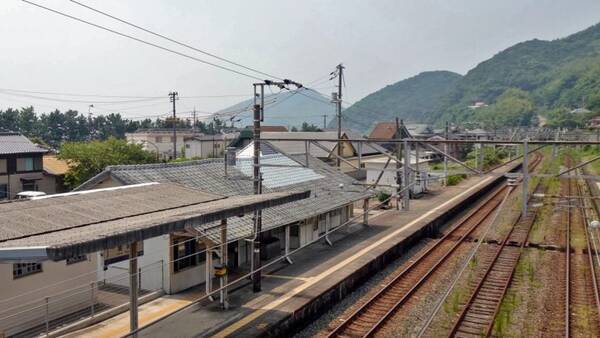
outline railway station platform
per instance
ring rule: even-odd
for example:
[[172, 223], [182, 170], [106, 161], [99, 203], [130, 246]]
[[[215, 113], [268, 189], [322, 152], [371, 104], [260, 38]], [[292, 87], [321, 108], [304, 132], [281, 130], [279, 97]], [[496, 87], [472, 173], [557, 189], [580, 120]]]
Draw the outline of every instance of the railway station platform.
[[[448, 187], [419, 199], [411, 200], [410, 211], [389, 210], [370, 212], [368, 227], [358, 223], [349, 225], [347, 229], [331, 235], [332, 248], [322, 241], [300, 251], [292, 256], [293, 264], [276, 264], [263, 273], [262, 289], [261, 293], [253, 293], [251, 286], [237, 287], [229, 293], [230, 309], [222, 310], [218, 302], [202, 301], [144, 328], [137, 335], [141, 337], [203, 337], [214, 336], [218, 337], [235, 336], [243, 337], [264, 336], [288, 336], [328, 309], [393, 260], [401, 256], [418, 240], [435, 232], [440, 227], [465, 210], [467, 205], [491, 190], [501, 182], [504, 173], [515, 168], [515, 164], [495, 170], [491, 175], [471, 177], [454, 186]], [[181, 294], [161, 297], [140, 307], [140, 325], [143, 326], [163, 316], [187, 305], [202, 295], [202, 286]], [[116, 317], [70, 334], [69, 336], [101, 337], [126, 335], [128, 331], [128, 313]]]

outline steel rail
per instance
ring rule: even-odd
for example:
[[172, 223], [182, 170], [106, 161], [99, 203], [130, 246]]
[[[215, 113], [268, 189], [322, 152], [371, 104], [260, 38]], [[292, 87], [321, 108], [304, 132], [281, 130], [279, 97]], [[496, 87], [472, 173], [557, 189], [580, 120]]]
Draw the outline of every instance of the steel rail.
[[[529, 219], [523, 219], [522, 215], [520, 214], [505, 237], [503, 239], [496, 251], [492, 260], [487, 267], [483, 275], [472, 292], [466, 304], [461, 311], [459, 317], [454, 323], [448, 337], [454, 337], [461, 327], [469, 311], [480, 293], [485, 282], [489, 281], [488, 277], [498, 262], [501, 255], [509, 246], [507, 245], [511, 237], [521, 222], [527, 222], [526, 230], [523, 238], [520, 244], [518, 252], [515, 257], [511, 258], [512, 263], [509, 268], [510, 272], [505, 280], [501, 285], [499, 296], [491, 315], [484, 327], [484, 331], [480, 334], [484, 336], [489, 336], [496, 316], [499, 310], [500, 305], [514, 274], [515, 269], [520, 257], [522, 250], [527, 242], [529, 234], [537, 216], [537, 212], [530, 212], [531, 215]], [[541, 187], [541, 180], [536, 186], [534, 192]], [[535, 161], [537, 165], [542, 159], [538, 157]], [[535, 194], [531, 194], [530, 199], [533, 199]]]
[[[578, 209], [581, 215], [583, 222], [584, 231], [584, 235], [586, 243], [588, 256], [588, 260], [590, 267], [590, 273], [592, 280], [593, 289], [597, 313], [598, 316], [596, 324], [600, 326], [600, 290], [597, 279], [596, 270], [594, 263], [594, 258], [593, 256], [598, 254], [592, 248], [590, 237], [588, 233], [588, 229], [586, 209], [584, 204], [584, 207], [579, 207]], [[578, 195], [582, 197], [584, 196], [581, 186], [578, 184], [576, 184]], [[592, 203], [594, 211], [596, 212], [596, 216], [600, 215], [598, 212], [598, 207], [596, 203]], [[586, 181], [590, 195], [593, 193], [589, 186], [590, 182]]]
[[[354, 312], [332, 331], [326, 337], [331, 337], [340, 336], [342, 332], [348, 328], [359, 316], [367, 311], [368, 307], [374, 304], [378, 300], [389, 290], [390, 290], [410, 272], [417, 267], [438, 248], [444, 243], [444, 240], [451, 236], [468, 221], [503, 192], [507, 189], [505, 187], [498, 190], [492, 195], [487, 198], [474, 209], [462, 218], [455, 227], [454, 227], [435, 244], [427, 250], [405, 269]], [[371, 336], [395, 313], [397, 309], [409, 299], [416, 291], [437, 269], [455, 250], [478, 226], [482, 224], [501, 202], [501, 201], [495, 201], [493, 207], [486, 211], [483, 216], [460, 237], [433, 266], [429, 268], [425, 274], [395, 302], [381, 318], [362, 335], [364, 336]], [[541, 156], [537, 155], [536, 159], [530, 165], [534, 168], [541, 160]]]
[[401, 298], [385, 313], [383, 317], [379, 320], [362, 336], [365, 337], [373, 334], [377, 328], [381, 326], [399, 306], [403, 304], [416, 290], [450, 255], [478, 226], [486, 220], [489, 215], [501, 201], [492, 201], [504, 191], [508, 188], [504, 187], [496, 191], [460, 220], [456, 226], [455, 226], [438, 241], [395, 277], [392, 281], [387, 284], [358, 309], [354, 312], [332, 331], [326, 337], [333, 337], [340, 336], [348, 327], [351, 324], [357, 320], [358, 316], [367, 311], [368, 307], [372, 305], [383, 296], [403, 278], [417, 267], [436, 250], [451, 236], [460, 229], [489, 203], [493, 203], [493, 207], [485, 211], [483, 216], [462, 235], [451, 247]]

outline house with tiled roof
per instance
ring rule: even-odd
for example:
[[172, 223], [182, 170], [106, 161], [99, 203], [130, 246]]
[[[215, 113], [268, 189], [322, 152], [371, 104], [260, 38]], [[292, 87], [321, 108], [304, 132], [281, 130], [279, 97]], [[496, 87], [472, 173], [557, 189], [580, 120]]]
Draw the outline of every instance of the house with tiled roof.
[[[286, 252], [309, 244], [351, 218], [353, 214], [354, 203], [370, 197], [374, 193], [357, 184], [353, 179], [309, 154], [285, 154], [267, 142], [263, 142], [261, 149], [263, 192], [298, 191], [310, 190], [311, 196], [307, 199], [264, 210], [262, 214], [263, 243], [262, 254], [264, 260], [269, 260]], [[197, 189], [207, 193], [225, 196], [253, 195], [252, 143], [237, 152], [235, 162], [230, 158], [229, 164], [222, 158], [175, 163], [111, 166], [75, 190], [81, 190], [153, 182], [169, 182]], [[220, 224], [209, 224], [183, 232], [143, 242], [153, 252], [163, 252], [166, 257], [141, 257], [141, 265], [151, 265], [160, 260], [171, 263], [163, 269], [163, 279], [166, 292], [173, 293], [206, 282], [207, 273], [212, 274], [210, 254], [195, 254], [215, 245], [220, 245]], [[226, 265], [233, 270], [247, 271], [251, 260], [251, 244], [248, 240], [254, 237], [254, 227], [253, 214], [229, 219], [227, 226], [229, 260]], [[104, 266], [102, 273], [108, 276], [112, 273], [118, 273], [121, 263], [108, 264], [101, 261]]]
[[27, 191], [42, 191], [46, 193], [55, 193], [54, 187], [46, 181], [43, 172], [43, 156], [47, 150], [35, 144], [19, 133], [11, 132], [0, 132], [0, 199], [11, 199], [16, 197], [20, 192]]

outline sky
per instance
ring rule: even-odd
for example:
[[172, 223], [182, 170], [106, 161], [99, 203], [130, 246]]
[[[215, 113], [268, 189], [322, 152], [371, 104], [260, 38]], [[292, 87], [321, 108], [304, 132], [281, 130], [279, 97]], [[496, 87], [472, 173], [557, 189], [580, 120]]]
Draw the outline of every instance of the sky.
[[[600, 22], [600, 0], [505, 0], [499, 1], [463, 0], [371, 0], [307, 0], [303, 1], [245, 0], [77, 0], [82, 3], [218, 56], [281, 78], [288, 78], [312, 87], [327, 95], [335, 90], [327, 75], [341, 62], [345, 67], [344, 100], [353, 102], [381, 88], [424, 71], [448, 70], [464, 74], [479, 63], [513, 44], [534, 38], [548, 40], [564, 37]], [[164, 115], [170, 112], [169, 92], [178, 91], [180, 98], [176, 103], [179, 116], [188, 117], [195, 108], [200, 118], [252, 96], [252, 85], [256, 80], [128, 39], [47, 11], [18, 0], [1, 0], [0, 11], [0, 109], [33, 105], [37, 112], [74, 109], [84, 113], [102, 114], [117, 111], [132, 119]], [[266, 77], [177, 45], [93, 12], [68, 0], [30, 0], [43, 5], [202, 60], [233, 68], [261, 79]]]

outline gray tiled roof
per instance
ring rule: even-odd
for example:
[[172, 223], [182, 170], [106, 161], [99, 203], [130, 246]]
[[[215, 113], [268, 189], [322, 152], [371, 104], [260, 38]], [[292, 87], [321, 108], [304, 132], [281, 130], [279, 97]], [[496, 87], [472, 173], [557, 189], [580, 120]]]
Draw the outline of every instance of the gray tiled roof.
[[7, 132], [5, 133], [0, 133], [0, 154], [8, 154], [31, 153], [46, 153], [47, 150], [36, 145], [24, 136], [18, 133]]
[[[350, 177], [339, 172], [334, 168], [309, 155], [309, 168], [291, 168], [286, 177], [283, 170], [271, 170], [284, 168], [263, 168], [263, 179], [274, 184], [265, 184], [263, 192], [311, 190], [311, 197], [281, 206], [263, 210], [263, 229], [270, 229], [297, 222], [343, 206], [371, 195], [371, 192], [365, 192], [364, 188], [353, 184], [354, 180]], [[149, 182], [171, 182], [198, 189], [206, 192], [228, 196], [253, 194], [253, 183], [246, 170], [229, 166], [227, 178], [225, 177], [223, 159], [210, 159], [178, 163], [117, 166], [108, 167], [103, 176], [109, 175], [123, 184], [133, 184]], [[229, 219], [229, 240], [251, 236], [253, 226], [252, 215]], [[285, 156], [280, 154], [266, 156], [265, 161], [274, 161], [287, 164], [291, 161], [300, 167], [306, 158], [304, 154]], [[219, 241], [219, 229], [213, 225], [207, 225], [198, 229], [215, 242]], [[83, 188], [90, 188], [90, 184], [84, 184]]]
[[240, 214], [251, 213], [255, 210], [277, 206], [309, 197], [309, 192], [277, 192], [258, 195], [242, 195], [225, 198], [193, 189], [167, 183], [113, 188], [46, 196], [36, 199], [11, 202], [1, 205], [0, 212], [3, 216], [0, 220], [0, 261], [29, 260], [45, 259], [60, 260], [77, 255], [90, 253], [113, 247], [180, 231], [201, 224], [213, 224], [225, 218], [234, 218]]

